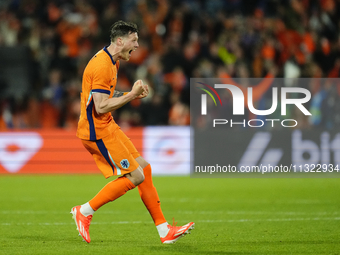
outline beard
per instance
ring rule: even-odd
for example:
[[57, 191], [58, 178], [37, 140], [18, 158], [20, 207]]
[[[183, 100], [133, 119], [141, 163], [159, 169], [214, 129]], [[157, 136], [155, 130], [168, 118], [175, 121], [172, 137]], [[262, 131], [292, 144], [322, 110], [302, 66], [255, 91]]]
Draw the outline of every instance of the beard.
[[131, 57], [130, 50], [129, 50], [122, 52], [121, 57], [121, 59], [126, 60], [124, 61], [128, 61], [130, 58]]

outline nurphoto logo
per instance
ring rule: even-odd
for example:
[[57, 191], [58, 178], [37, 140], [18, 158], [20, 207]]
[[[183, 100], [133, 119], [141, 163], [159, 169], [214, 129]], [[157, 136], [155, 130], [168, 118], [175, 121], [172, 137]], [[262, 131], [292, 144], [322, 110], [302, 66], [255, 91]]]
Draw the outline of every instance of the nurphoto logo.
[[[216, 96], [221, 106], [223, 106], [222, 100], [216, 89], [221, 89], [228, 90], [231, 94], [233, 102], [232, 106], [233, 108], [232, 112], [233, 116], [241, 115], [245, 116], [245, 106], [247, 105], [250, 112], [255, 115], [262, 116], [267, 116], [273, 114], [277, 109], [279, 104], [278, 87], [272, 87], [272, 106], [268, 109], [256, 109], [254, 105], [253, 96], [253, 87], [247, 87], [247, 96], [245, 96], [243, 91], [238, 86], [229, 84], [214, 84], [213, 87], [205, 83], [199, 82], [195, 82], [204, 86], [204, 88], [196, 86], [196, 87], [206, 93], [201, 94], [201, 115], [204, 116], [209, 114], [207, 109], [208, 107], [207, 96], [208, 94], [216, 106], [218, 105], [214, 96]], [[281, 116], [287, 116], [287, 105], [295, 105], [304, 115], [308, 116], [312, 115], [303, 104], [309, 102], [311, 98], [311, 93], [307, 89], [298, 87], [280, 87], [281, 96], [280, 101]], [[269, 122], [273, 128], [276, 122], [280, 122], [282, 127], [295, 127], [299, 123], [294, 119], [273, 119], [269, 118], [261, 119], [249, 119], [247, 122], [245, 118], [242, 122], [237, 122], [232, 119], [213, 118], [212, 121], [213, 128], [219, 125], [224, 125], [229, 124], [231, 128], [236, 125], [241, 125], [245, 127], [260, 127], [264, 126], [265, 122]], [[298, 94], [304, 96], [299, 98], [289, 98], [290, 93], [296, 95]]]

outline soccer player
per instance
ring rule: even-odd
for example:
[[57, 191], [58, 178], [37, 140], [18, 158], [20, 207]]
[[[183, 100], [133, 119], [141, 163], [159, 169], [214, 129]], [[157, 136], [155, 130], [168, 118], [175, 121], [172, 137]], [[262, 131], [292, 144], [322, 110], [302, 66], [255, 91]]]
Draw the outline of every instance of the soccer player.
[[181, 227], [169, 225], [163, 216], [158, 195], [152, 181], [151, 166], [139, 153], [128, 137], [124, 134], [113, 119], [111, 112], [121, 107], [132, 100], [144, 98], [148, 95], [148, 85], [144, 85], [141, 79], [135, 82], [130, 92], [124, 93], [115, 90], [120, 60], [129, 61], [132, 52], [138, 48], [138, 29], [134, 23], [118, 21], [111, 27], [111, 44], [95, 54], [86, 67], [83, 76], [81, 98], [81, 112], [76, 136], [81, 139], [84, 146], [92, 155], [98, 167], [105, 177], [121, 176], [115, 180], [110, 182], [93, 198], [85, 204], [73, 207], [71, 211], [79, 232], [86, 242], [90, 242], [89, 228], [94, 212], [107, 203], [115, 200], [137, 186], [142, 200], [149, 212], [156, 226], [162, 243], [174, 243], [195, 227], [193, 221]]

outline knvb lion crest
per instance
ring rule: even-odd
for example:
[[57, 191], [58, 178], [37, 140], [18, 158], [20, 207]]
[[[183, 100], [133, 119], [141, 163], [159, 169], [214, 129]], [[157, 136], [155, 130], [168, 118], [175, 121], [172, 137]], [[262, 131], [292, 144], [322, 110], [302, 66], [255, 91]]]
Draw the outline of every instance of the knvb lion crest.
[[126, 159], [122, 159], [124, 160], [121, 160], [120, 165], [123, 166], [121, 167], [125, 169], [129, 168], [130, 164], [128, 160]]

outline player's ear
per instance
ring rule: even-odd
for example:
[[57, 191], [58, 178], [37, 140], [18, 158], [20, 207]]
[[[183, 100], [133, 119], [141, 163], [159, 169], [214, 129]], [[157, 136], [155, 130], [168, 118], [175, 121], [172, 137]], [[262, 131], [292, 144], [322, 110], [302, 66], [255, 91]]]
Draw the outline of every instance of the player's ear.
[[122, 37], [118, 37], [116, 41], [117, 46], [123, 46], [124, 45], [123, 38]]

